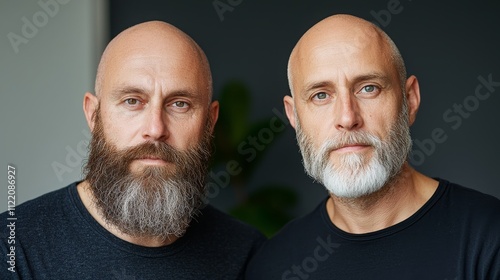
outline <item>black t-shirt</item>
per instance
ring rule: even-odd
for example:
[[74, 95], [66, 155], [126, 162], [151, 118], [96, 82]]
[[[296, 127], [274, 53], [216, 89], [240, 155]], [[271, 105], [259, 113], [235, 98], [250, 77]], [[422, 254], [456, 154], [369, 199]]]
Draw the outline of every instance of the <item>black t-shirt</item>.
[[[0, 247], [2, 261], [0, 279], [136, 279], [241, 279], [249, 259], [265, 239], [258, 231], [234, 219], [210, 206], [206, 206], [192, 222], [185, 235], [170, 245], [155, 248], [138, 246], [120, 239], [110, 233], [96, 222], [88, 212], [80, 199], [76, 189], [76, 182], [66, 187], [27, 202], [15, 209], [15, 228], [5, 226], [12, 222], [6, 212], [0, 215], [2, 223]], [[11, 247], [12, 231], [15, 239], [15, 273], [10, 271]]]
[[440, 179], [439, 187], [427, 203], [409, 218], [389, 228], [365, 234], [351, 234], [337, 228], [330, 220], [326, 210], [326, 199], [311, 213], [288, 224], [275, 236], [265, 243], [252, 259], [247, 270], [247, 279], [276, 279], [291, 280], [314, 279], [435, 279], [443, 280], [468, 279], [500, 279], [500, 200], [490, 196]]

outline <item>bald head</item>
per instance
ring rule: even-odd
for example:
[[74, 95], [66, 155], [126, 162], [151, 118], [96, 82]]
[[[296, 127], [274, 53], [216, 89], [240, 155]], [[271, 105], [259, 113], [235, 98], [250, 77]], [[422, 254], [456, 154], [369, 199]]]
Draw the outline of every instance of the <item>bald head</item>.
[[403, 89], [406, 78], [406, 72], [403, 59], [399, 51], [394, 43], [387, 34], [378, 27], [370, 22], [354, 16], [338, 14], [327, 18], [321, 21], [309, 29], [300, 39], [292, 51], [288, 64], [288, 77], [290, 89], [293, 96], [295, 89], [294, 87], [296, 74], [301, 74], [303, 66], [313, 60], [322, 59], [322, 55], [317, 53], [321, 49], [328, 48], [334, 54], [341, 54], [346, 58], [358, 51], [369, 50], [377, 50], [377, 56], [381, 56], [385, 59], [390, 60], [398, 74], [401, 85]]
[[210, 101], [212, 94], [212, 78], [208, 60], [203, 51], [193, 39], [183, 32], [174, 26], [164, 22], [158, 21], [150, 21], [133, 26], [125, 30], [112, 39], [103, 53], [97, 71], [95, 86], [95, 95], [100, 96], [107, 76], [112, 75], [116, 67], [121, 67], [120, 62], [125, 58], [131, 57], [152, 56], [162, 56], [169, 55], [168, 60], [172, 63], [184, 61], [185, 67], [190, 67], [195, 71], [199, 71], [199, 74], [204, 77], [207, 91]]

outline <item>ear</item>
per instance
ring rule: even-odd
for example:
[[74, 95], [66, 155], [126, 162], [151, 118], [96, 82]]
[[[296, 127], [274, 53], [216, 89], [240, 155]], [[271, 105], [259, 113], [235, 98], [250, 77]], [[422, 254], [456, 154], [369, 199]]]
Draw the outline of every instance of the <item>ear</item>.
[[218, 119], [219, 111], [219, 103], [218, 101], [214, 101], [210, 104], [209, 111], [209, 116], [211, 123], [211, 124], [210, 130], [212, 134], [216, 123]]
[[419, 84], [417, 78], [413, 75], [407, 79], [405, 86], [407, 101], [408, 102], [409, 118], [409, 125], [412, 125], [415, 121], [418, 109], [419, 109], [420, 101], [420, 93]]
[[286, 95], [283, 100], [286, 114], [289, 121], [291, 125], [295, 130], [296, 127], [296, 122], [294, 110], [294, 102], [293, 97]]
[[93, 131], [95, 123], [94, 115], [96, 111], [98, 104], [98, 98], [94, 95], [92, 93], [86, 92], [84, 96], [83, 103], [83, 109], [87, 123], [91, 131]]

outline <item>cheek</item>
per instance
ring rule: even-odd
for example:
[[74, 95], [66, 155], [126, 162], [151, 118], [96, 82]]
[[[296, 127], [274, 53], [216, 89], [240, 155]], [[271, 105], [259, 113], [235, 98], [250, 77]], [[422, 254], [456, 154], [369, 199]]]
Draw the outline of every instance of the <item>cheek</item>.
[[301, 127], [303, 133], [308, 136], [313, 143], [316, 148], [320, 147], [321, 145], [335, 133], [334, 128], [335, 128], [333, 118], [325, 114], [314, 112], [310, 114], [303, 114], [301, 118], [299, 118]]
[[382, 111], [377, 113], [372, 111], [365, 119], [365, 126], [369, 132], [375, 135], [381, 139], [386, 139], [388, 135], [390, 130], [393, 126], [397, 120], [399, 114], [397, 110], [392, 108], [387, 108]]
[[166, 140], [172, 145], [180, 149], [185, 150], [196, 146], [200, 142], [202, 137], [205, 130], [205, 119], [199, 119], [186, 122], [178, 123], [172, 126], [168, 133], [170, 133], [169, 137], [170, 141]]
[[140, 125], [132, 120], [124, 120], [117, 117], [109, 116], [105, 119], [103, 119], [103, 130], [105, 138], [109, 143], [114, 145], [120, 149], [136, 145], [140, 143], [140, 139], [136, 139], [139, 131], [140, 131]]
[[104, 124], [103, 130], [104, 128], [104, 134], [105, 138], [109, 143], [114, 145], [115, 146], [120, 149], [128, 146], [126, 142], [130, 143], [131, 142], [126, 140], [128, 139], [127, 135], [123, 132], [128, 131], [122, 127], [119, 126], [119, 124], [112, 122], [114, 123]]

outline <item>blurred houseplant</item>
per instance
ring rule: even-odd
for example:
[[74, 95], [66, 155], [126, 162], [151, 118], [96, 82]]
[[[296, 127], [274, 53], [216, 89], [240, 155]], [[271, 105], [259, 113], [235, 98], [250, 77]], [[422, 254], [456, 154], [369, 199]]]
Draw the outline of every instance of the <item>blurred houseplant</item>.
[[[252, 123], [249, 118], [251, 103], [251, 95], [244, 83], [237, 81], [231, 81], [224, 86], [219, 97], [220, 107], [219, 118], [215, 130], [215, 154], [213, 160], [213, 167], [225, 166], [231, 161], [237, 172], [232, 173], [229, 184], [236, 195], [237, 205], [229, 211], [231, 215], [256, 227], [269, 237], [275, 233], [293, 217], [289, 213], [297, 203], [297, 194], [290, 188], [282, 185], [268, 184], [258, 187], [254, 192], [249, 192], [246, 185], [261, 160], [274, 142], [273, 140], [281, 134], [284, 129], [285, 125], [279, 118], [265, 118]], [[283, 127], [280, 131], [270, 128]]]

